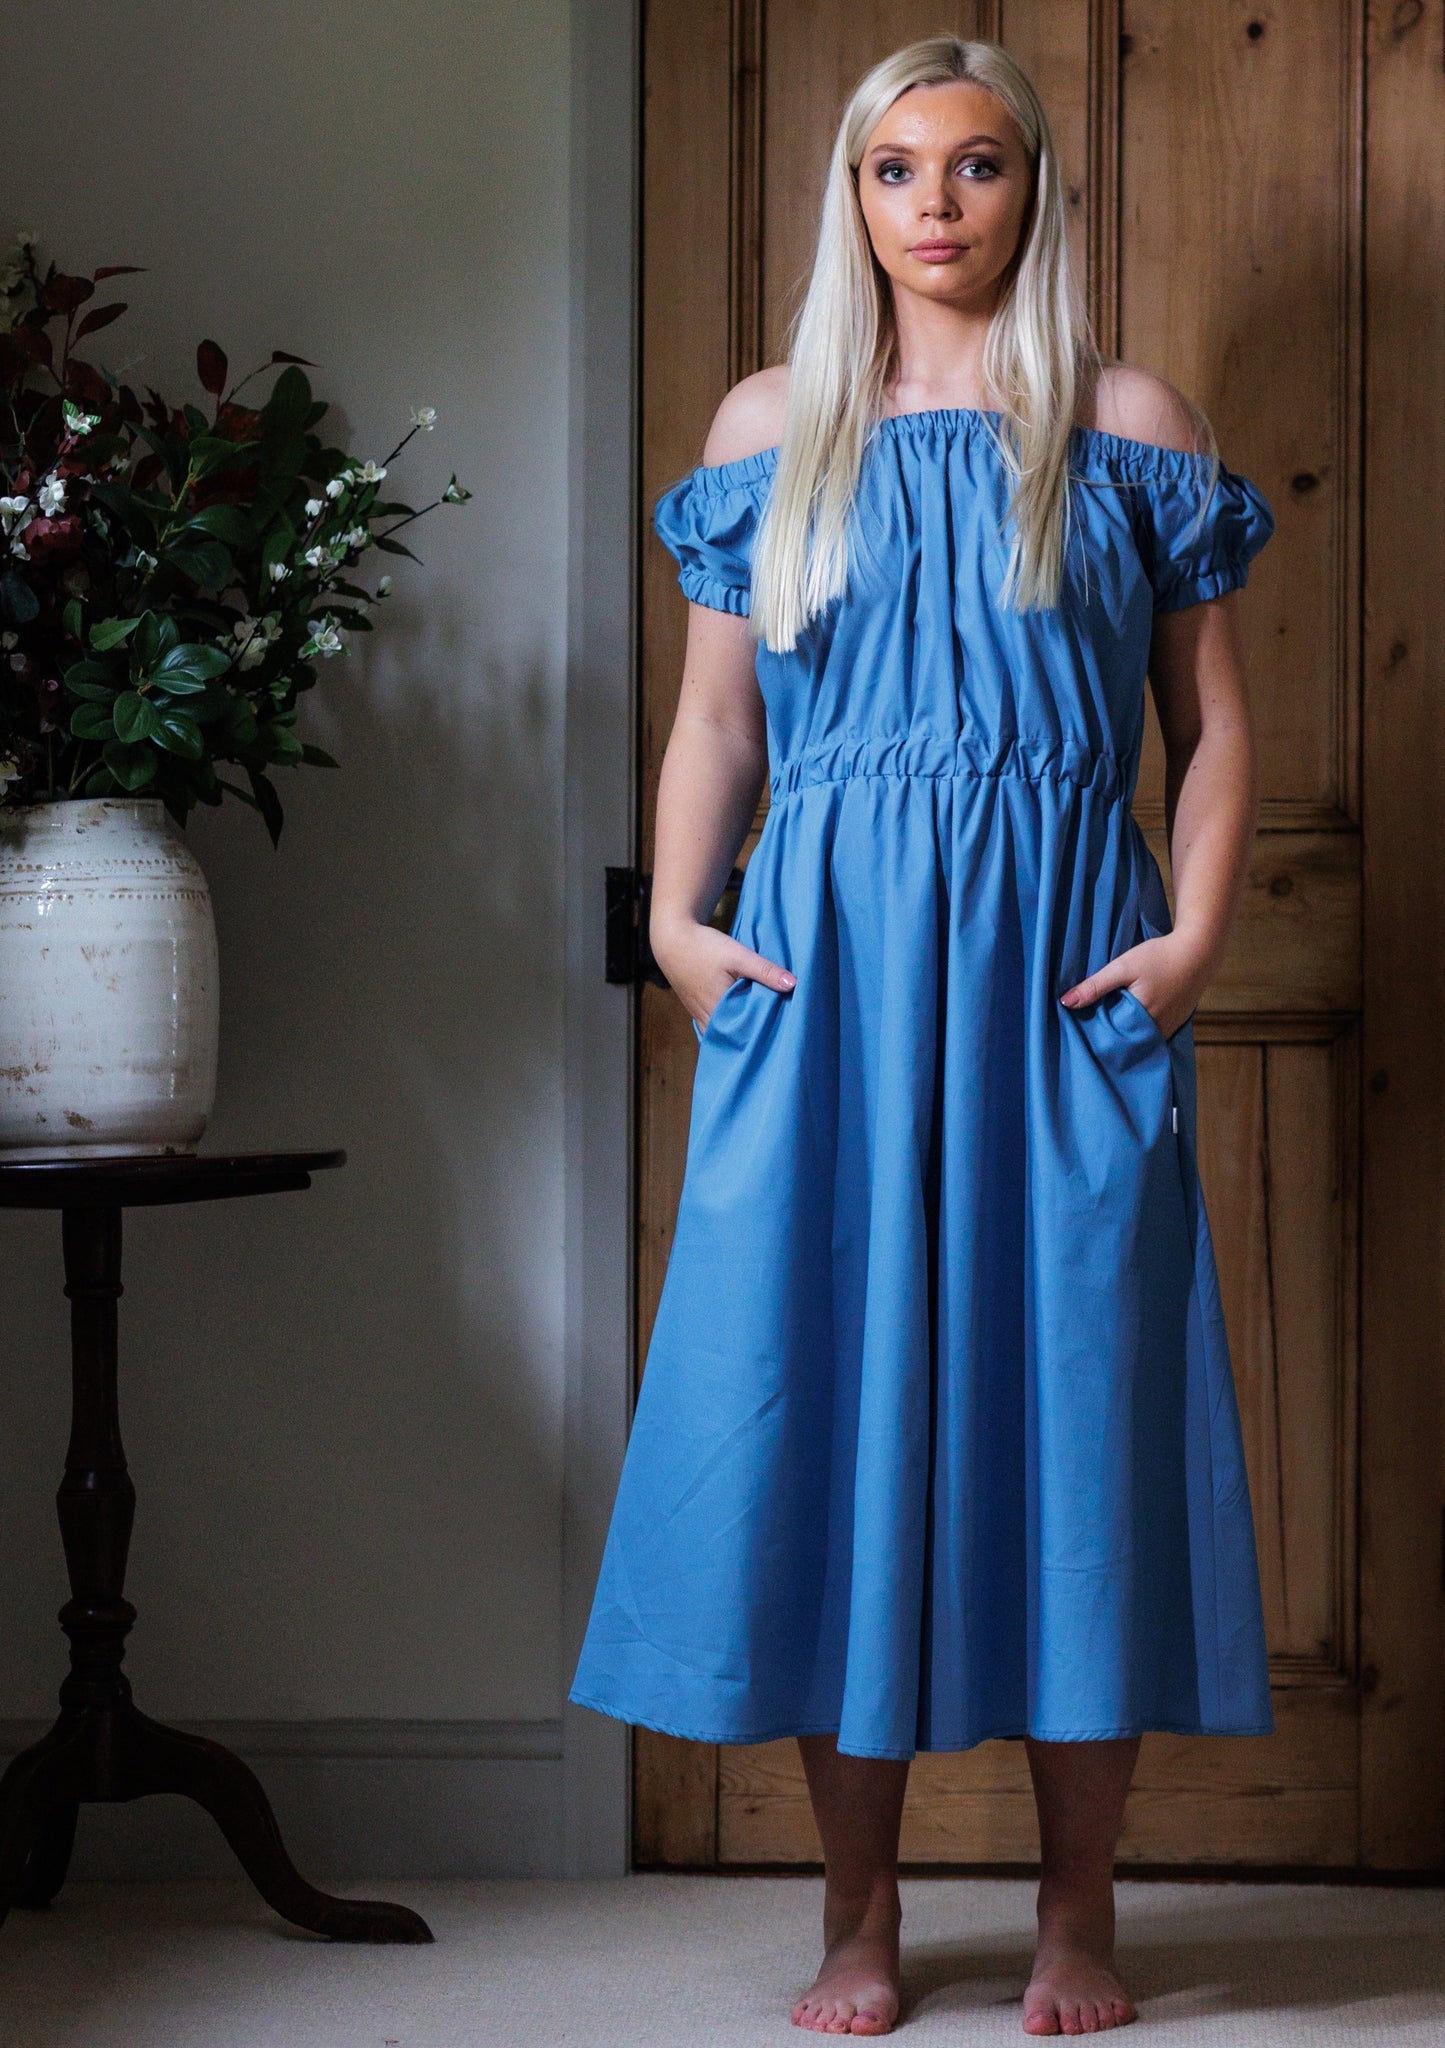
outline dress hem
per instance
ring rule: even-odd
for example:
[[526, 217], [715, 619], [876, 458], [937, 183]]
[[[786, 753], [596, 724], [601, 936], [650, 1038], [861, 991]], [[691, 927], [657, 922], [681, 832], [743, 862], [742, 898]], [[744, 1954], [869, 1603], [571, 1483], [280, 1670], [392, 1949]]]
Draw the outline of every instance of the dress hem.
[[[909, 1761], [914, 1755], [963, 1753], [989, 1740], [1019, 1740], [1027, 1736], [1042, 1742], [1081, 1742], [1129, 1739], [1149, 1733], [1189, 1736], [1222, 1736], [1257, 1737], [1277, 1732], [1272, 1718], [1267, 1722], [1233, 1726], [1158, 1720], [1148, 1720], [1111, 1728], [1077, 1731], [1027, 1728], [1012, 1724], [987, 1729], [965, 1740], [922, 1743], [909, 1750], [838, 1745], [839, 1753], [880, 1760]], [[839, 1733], [838, 1726], [799, 1727], [795, 1725], [748, 1733], [705, 1731], [647, 1719], [572, 1691], [569, 1702], [631, 1725], [680, 1739], [712, 1744], [745, 1745]]]

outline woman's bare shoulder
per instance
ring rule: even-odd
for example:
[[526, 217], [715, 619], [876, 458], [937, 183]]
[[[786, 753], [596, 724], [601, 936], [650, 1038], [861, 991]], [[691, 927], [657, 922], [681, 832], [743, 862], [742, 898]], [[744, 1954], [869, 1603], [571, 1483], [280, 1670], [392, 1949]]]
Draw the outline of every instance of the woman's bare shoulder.
[[710, 466], [735, 461], [781, 444], [789, 375], [786, 364], [766, 368], [743, 379], [729, 391], [715, 414], [704, 448], [703, 461]]
[[1152, 373], [1118, 361], [1106, 361], [1101, 369], [1092, 396], [1092, 418], [1085, 421], [1095, 429], [1162, 448], [1194, 453], [1208, 452], [1211, 431], [1203, 413], [1168, 381]]

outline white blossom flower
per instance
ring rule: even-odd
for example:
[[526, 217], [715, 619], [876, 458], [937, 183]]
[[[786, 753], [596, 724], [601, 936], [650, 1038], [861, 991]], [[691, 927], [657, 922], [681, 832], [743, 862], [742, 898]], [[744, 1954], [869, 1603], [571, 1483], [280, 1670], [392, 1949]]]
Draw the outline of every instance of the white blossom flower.
[[28, 549], [23, 539], [16, 537], [11, 542], [10, 551], [13, 556], [24, 558], [28, 557]]
[[11, 757], [0, 757], [0, 793], [4, 792], [10, 782], [20, 779], [22, 774], [19, 764]]
[[454, 474], [442, 494], [442, 501], [446, 503], [462, 503], [467, 501], [471, 498], [472, 492], [459, 484]]
[[356, 473], [359, 480], [364, 483], [378, 483], [384, 479], [387, 473], [386, 469], [373, 461], [367, 461]]
[[238, 665], [243, 671], [254, 668], [263, 661], [272, 642], [279, 636], [281, 628], [281, 615], [272, 611], [259, 619], [246, 615], [233, 625], [233, 634], [240, 646]]
[[6, 631], [0, 634], [0, 648], [7, 651], [15, 648], [18, 644], [18, 635], [12, 631]]
[[324, 545], [318, 544], [305, 550], [302, 559], [305, 565], [315, 570], [323, 572], [335, 567], [335, 558], [330, 548]]
[[32, 509], [27, 498], [22, 495], [0, 496], [0, 522], [7, 532], [14, 526], [16, 521]]
[[278, 584], [289, 576], [291, 570], [285, 563], [278, 561], [273, 561], [270, 566], [269, 573], [272, 582]]
[[311, 498], [306, 501], [304, 508], [304, 516], [309, 520], [313, 520], [324, 510], [324, 500], [317, 498]]
[[390, 593], [393, 579], [390, 574], [385, 574], [379, 580], [376, 594], [378, 599], [385, 599]]
[[367, 546], [370, 542], [370, 531], [365, 525], [357, 525], [351, 529], [342, 537], [345, 545], [349, 548], [358, 550]]
[[38, 497], [41, 512], [51, 518], [63, 510], [65, 501], [65, 483], [53, 474], [42, 484]]
[[345, 472], [340, 475], [331, 479], [325, 486], [325, 494], [328, 499], [335, 500], [339, 498], [346, 489], [350, 480], [350, 472]]
[[436, 409], [428, 406], [412, 410], [410, 416], [413, 427], [428, 432], [434, 430], [437, 419]]
[[12, 671], [19, 672], [23, 670], [26, 664], [26, 656], [22, 653], [17, 652], [10, 655], [9, 660], [9, 665]]
[[309, 658], [314, 655], [329, 657], [343, 651], [343, 643], [339, 629], [331, 615], [325, 615], [320, 619], [312, 622], [311, 637], [301, 650], [302, 658]]
[[143, 549], [137, 552], [135, 567], [143, 574], [147, 574], [157, 566], [158, 556]]
[[80, 437], [90, 433], [99, 422], [99, 415], [86, 413], [67, 399], [63, 403], [63, 413], [66, 426], [70, 434]]

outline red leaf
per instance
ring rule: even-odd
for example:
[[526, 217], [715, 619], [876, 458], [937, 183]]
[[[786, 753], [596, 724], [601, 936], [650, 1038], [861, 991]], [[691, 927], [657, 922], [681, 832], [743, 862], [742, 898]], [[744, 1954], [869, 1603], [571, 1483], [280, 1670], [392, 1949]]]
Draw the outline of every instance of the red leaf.
[[134, 489], [141, 491], [148, 490], [160, 477], [164, 468], [163, 458], [157, 454], [151, 454], [142, 459], [133, 473], [132, 481]]
[[208, 339], [202, 341], [197, 350], [197, 365], [199, 380], [203, 388], [212, 395], [219, 397], [224, 391], [228, 374], [228, 361], [226, 355], [214, 341]]
[[144, 267], [125, 265], [103, 266], [96, 270], [94, 277], [97, 282], [108, 277], [125, 274], [140, 274]]
[[42, 294], [42, 302], [50, 311], [58, 313], [72, 313], [94, 294], [95, 287], [91, 279], [59, 273], [47, 283]]
[[127, 302], [113, 302], [89, 311], [77, 327], [74, 338], [78, 340], [112, 323], [127, 311]]
[[141, 406], [133, 389], [126, 385], [120, 385], [118, 392], [118, 402], [122, 419], [132, 425], [139, 424], [143, 417]]
[[317, 367], [315, 363], [310, 360], [285, 351], [278, 350], [273, 352], [270, 360], [271, 364], [283, 363], [300, 365], [307, 367]]
[[64, 392], [73, 399], [83, 400], [91, 407], [106, 407], [111, 401], [111, 390], [105, 379], [90, 365], [78, 359], [71, 359], [66, 366], [64, 380]]
[[21, 325], [12, 330], [11, 340], [15, 348], [31, 360], [50, 366], [53, 362], [53, 348], [50, 336], [44, 330]]

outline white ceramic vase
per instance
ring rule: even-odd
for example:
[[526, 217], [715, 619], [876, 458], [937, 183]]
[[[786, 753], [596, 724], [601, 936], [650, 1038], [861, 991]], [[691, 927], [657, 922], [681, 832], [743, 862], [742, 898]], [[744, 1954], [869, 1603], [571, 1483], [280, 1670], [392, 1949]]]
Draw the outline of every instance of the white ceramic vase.
[[218, 962], [213, 914], [207, 880], [157, 798], [103, 798], [0, 809], [0, 1160], [81, 1159], [195, 1151], [214, 1102], [218, 1036]]

